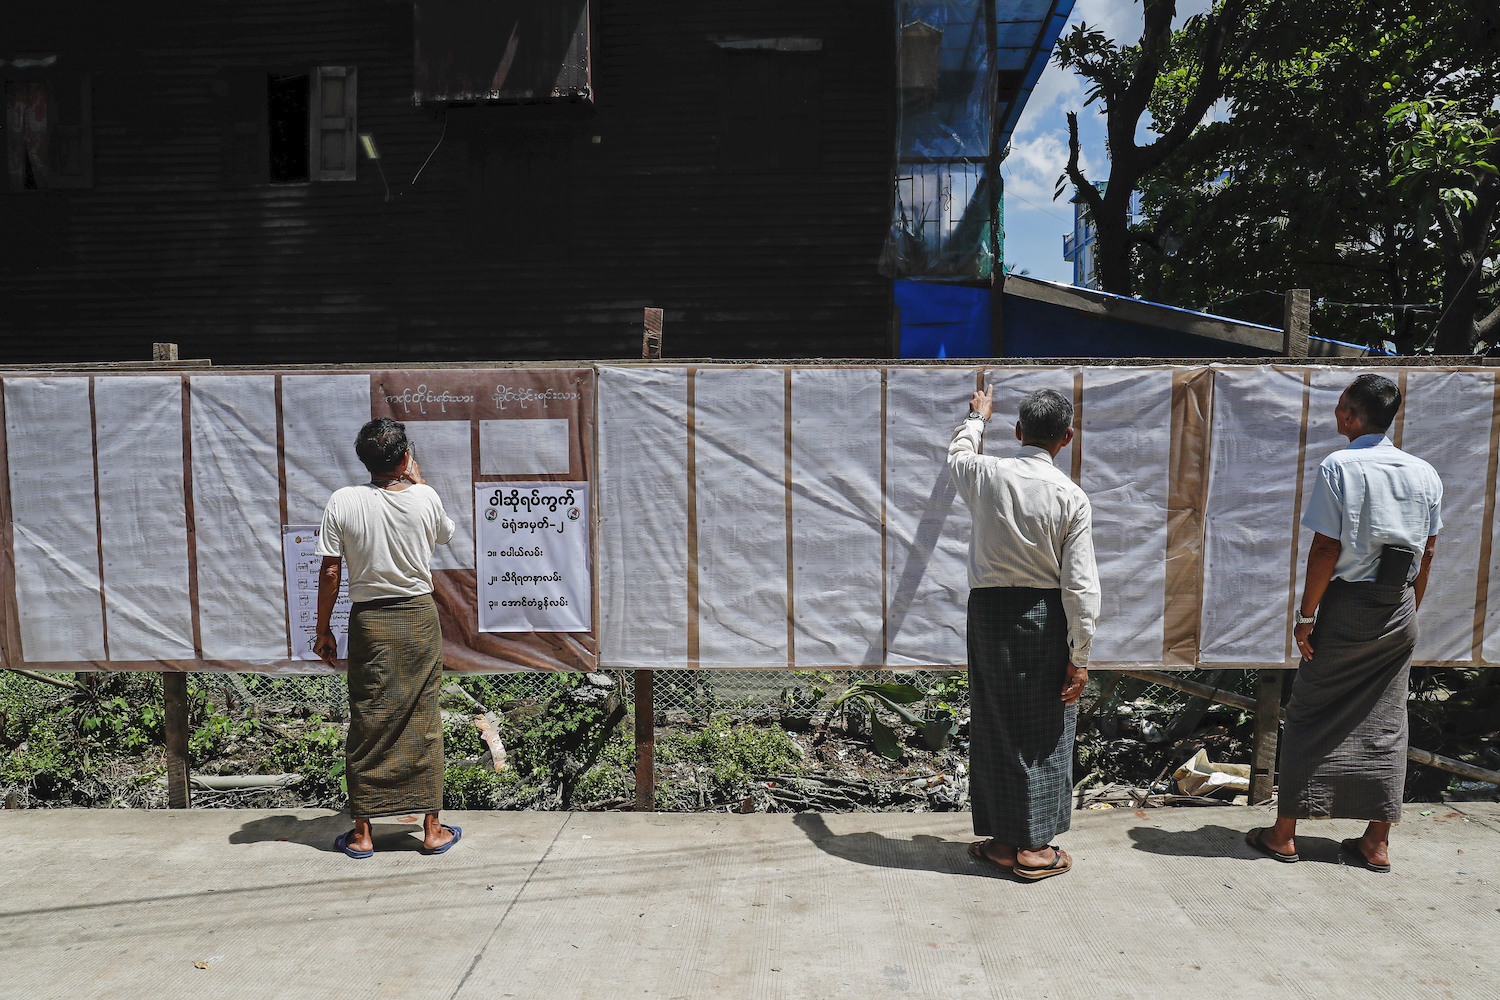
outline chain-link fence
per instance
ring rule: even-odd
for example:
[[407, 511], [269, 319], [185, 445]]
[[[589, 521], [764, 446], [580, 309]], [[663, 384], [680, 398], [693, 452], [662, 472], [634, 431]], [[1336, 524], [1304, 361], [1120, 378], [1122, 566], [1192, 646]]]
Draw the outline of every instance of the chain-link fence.
[[[665, 669], [653, 671], [655, 710], [659, 716], [683, 715], [690, 719], [704, 719], [721, 712], [802, 717], [831, 708], [841, 694], [858, 683], [905, 683], [918, 689], [927, 703], [940, 702], [959, 713], [968, 709], [967, 677], [963, 671], [925, 670], [863, 670]], [[347, 720], [348, 704], [344, 677], [331, 675], [301, 676], [254, 674], [197, 673], [190, 676], [193, 689], [203, 692], [216, 708], [231, 714], [262, 711], [320, 715], [334, 721]], [[577, 674], [523, 671], [499, 674], [456, 674], [449, 677], [488, 709], [500, 709], [508, 703], [542, 702], [577, 682]], [[1174, 689], [1109, 671], [1095, 670], [1084, 706], [1103, 698], [1095, 712], [1113, 704], [1147, 702], [1168, 709], [1184, 703], [1190, 696]], [[1178, 676], [1248, 696], [1255, 694], [1255, 672], [1234, 670], [1181, 672]], [[0, 671], [0, 692], [15, 698], [57, 695], [58, 686], [12, 671]], [[626, 701], [634, 700], [632, 671], [611, 670]], [[71, 685], [75, 675], [56, 674], [55, 680]]]

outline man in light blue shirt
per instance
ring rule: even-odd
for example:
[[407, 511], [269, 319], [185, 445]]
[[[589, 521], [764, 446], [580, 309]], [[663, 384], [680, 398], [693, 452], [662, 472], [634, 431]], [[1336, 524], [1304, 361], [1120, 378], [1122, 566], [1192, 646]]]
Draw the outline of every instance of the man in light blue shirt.
[[1283, 862], [1296, 862], [1295, 829], [1298, 818], [1358, 818], [1368, 822], [1364, 837], [1343, 840], [1342, 850], [1371, 871], [1389, 872], [1388, 842], [1391, 824], [1400, 819], [1407, 745], [1407, 692], [1410, 663], [1417, 636], [1416, 612], [1424, 594], [1441, 518], [1442, 483], [1430, 464], [1396, 448], [1385, 433], [1402, 404], [1397, 384], [1376, 374], [1360, 375], [1341, 395], [1335, 414], [1338, 429], [1351, 443], [1321, 462], [1301, 523], [1314, 533], [1308, 556], [1305, 588], [1294, 634], [1302, 660], [1287, 709], [1282, 748], [1277, 822], [1273, 827], [1249, 831], [1247, 844]]

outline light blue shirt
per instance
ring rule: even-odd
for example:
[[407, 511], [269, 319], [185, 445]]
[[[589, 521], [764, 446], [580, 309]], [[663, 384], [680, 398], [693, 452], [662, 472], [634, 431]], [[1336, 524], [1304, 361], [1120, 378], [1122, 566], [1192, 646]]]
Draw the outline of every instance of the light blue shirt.
[[1443, 484], [1430, 464], [1395, 447], [1383, 434], [1367, 434], [1354, 439], [1347, 447], [1328, 456], [1321, 463], [1300, 523], [1316, 532], [1341, 541], [1342, 548], [1334, 569], [1334, 578], [1356, 583], [1375, 579], [1382, 545], [1406, 546], [1419, 553], [1408, 575], [1408, 582], [1416, 577], [1427, 538], [1437, 534], [1442, 525], [1440, 514]]

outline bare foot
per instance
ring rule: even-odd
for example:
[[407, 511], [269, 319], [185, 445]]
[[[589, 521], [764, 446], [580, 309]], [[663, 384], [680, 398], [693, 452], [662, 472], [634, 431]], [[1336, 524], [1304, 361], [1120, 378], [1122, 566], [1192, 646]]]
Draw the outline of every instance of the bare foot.
[[1261, 833], [1259, 838], [1264, 847], [1277, 853], [1287, 855], [1292, 855], [1297, 853], [1295, 837], [1291, 836], [1278, 836], [1274, 827], [1267, 827]]
[[450, 842], [455, 838], [452, 830], [442, 825], [439, 821], [437, 813], [429, 813], [424, 818], [424, 836], [423, 847], [427, 850], [433, 850]]
[[345, 843], [348, 848], [356, 852], [369, 851], [373, 850], [372, 831], [371, 824], [368, 819], [356, 819], [352, 830], [345, 839]]
[[1016, 859], [1016, 848], [1002, 844], [992, 839], [983, 842], [978, 849], [983, 856], [998, 865], [1006, 867], [1013, 867]]
[[1385, 866], [1390, 864], [1388, 849], [1388, 840], [1373, 840], [1368, 832], [1358, 842], [1359, 849], [1369, 863], [1376, 865]]

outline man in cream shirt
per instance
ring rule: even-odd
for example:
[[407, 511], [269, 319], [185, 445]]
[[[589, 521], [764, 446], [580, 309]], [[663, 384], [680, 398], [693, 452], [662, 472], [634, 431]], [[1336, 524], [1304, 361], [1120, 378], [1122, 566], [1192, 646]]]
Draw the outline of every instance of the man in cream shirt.
[[970, 854], [983, 863], [1031, 880], [1064, 873], [1073, 859], [1049, 840], [1070, 828], [1072, 765], [1077, 703], [1086, 683], [1090, 647], [1100, 607], [1100, 593], [1091, 534], [1091, 508], [1087, 497], [1052, 461], [1073, 440], [1071, 401], [1052, 389], [1033, 391], [1022, 400], [1014, 433], [1021, 447], [1002, 458], [979, 454], [982, 434], [992, 412], [992, 389], [975, 392], [968, 417], [953, 435], [947, 466], [973, 520], [969, 562], [968, 649], [971, 707], [971, 796], [975, 834], [989, 839], [970, 845]]

